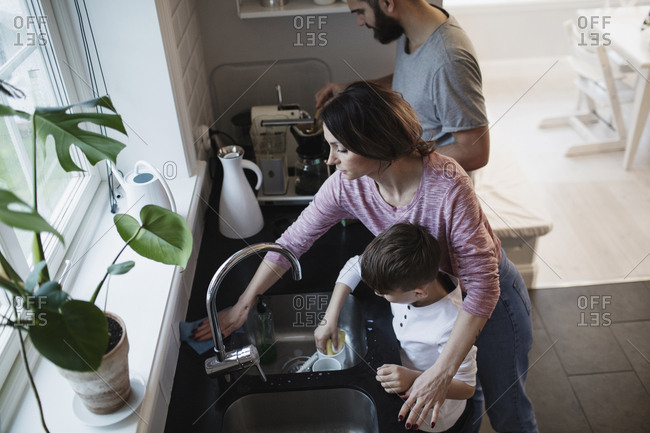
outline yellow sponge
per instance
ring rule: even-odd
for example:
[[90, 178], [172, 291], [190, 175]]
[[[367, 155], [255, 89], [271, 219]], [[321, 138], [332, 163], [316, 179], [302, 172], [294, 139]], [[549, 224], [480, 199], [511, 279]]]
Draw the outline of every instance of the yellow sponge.
[[341, 351], [344, 346], [345, 342], [345, 335], [346, 337], [345, 331], [339, 329], [338, 334], [338, 343], [337, 348], [339, 349], [336, 353], [333, 349], [332, 344], [332, 340], [328, 339], [326, 343], [327, 355], [334, 355], [339, 352]]

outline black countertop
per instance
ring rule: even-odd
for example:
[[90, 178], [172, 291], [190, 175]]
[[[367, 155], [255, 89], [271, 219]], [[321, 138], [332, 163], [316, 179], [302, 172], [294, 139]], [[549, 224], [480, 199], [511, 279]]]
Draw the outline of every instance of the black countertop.
[[[380, 432], [404, 431], [404, 423], [397, 423], [397, 414], [403, 402], [398, 396], [387, 394], [375, 379], [375, 369], [385, 363], [399, 363], [398, 345], [392, 330], [389, 304], [362, 285], [353, 293], [360, 303], [366, 329], [368, 351], [363, 361], [348, 370], [323, 373], [306, 373], [286, 375], [269, 375], [266, 383], [261, 381], [259, 376], [236, 373], [230, 375], [236, 379], [227, 384], [223, 377], [211, 378], [205, 374], [204, 360], [213, 355], [212, 351], [200, 356], [185, 343], [181, 344], [166, 424], [165, 432], [220, 432], [224, 410], [235, 400], [246, 393], [343, 387], [361, 390], [373, 400], [377, 409]], [[206, 224], [186, 319], [191, 322], [206, 316], [205, 297], [209, 282], [217, 268], [233, 253], [251, 244], [276, 240], [285, 228], [295, 220], [305, 206], [262, 206], [266, 226], [260, 233], [244, 240], [223, 238], [218, 229], [218, 216], [215, 211], [218, 207], [220, 188], [217, 184], [213, 189], [205, 220]], [[335, 225], [300, 258], [303, 275], [302, 281], [294, 282], [288, 273], [269, 290], [268, 294], [331, 292], [340, 269], [351, 256], [361, 253], [373, 236], [362, 224], [356, 223], [345, 227], [340, 224]], [[219, 310], [234, 304], [260, 263], [260, 259], [253, 257], [244, 261], [228, 274], [222, 285], [217, 302]], [[230, 343], [226, 338], [226, 346]]]

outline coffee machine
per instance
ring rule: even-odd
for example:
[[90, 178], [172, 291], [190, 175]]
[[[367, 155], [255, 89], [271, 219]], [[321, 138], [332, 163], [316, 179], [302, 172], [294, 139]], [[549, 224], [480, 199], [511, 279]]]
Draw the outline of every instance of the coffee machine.
[[315, 119], [312, 124], [295, 125], [291, 126], [291, 134], [298, 145], [296, 151], [298, 156], [295, 165], [295, 191], [297, 195], [309, 195], [313, 196], [319, 189], [328, 177], [330, 173], [329, 167], [326, 164], [328, 153], [328, 147], [324, 139], [322, 121]]
[[250, 134], [255, 154], [255, 159], [263, 174], [262, 191], [264, 195], [281, 195], [286, 194], [288, 181], [287, 134], [289, 126], [295, 124], [303, 115], [298, 105], [285, 105], [280, 104], [267, 106], [252, 106], [251, 111], [251, 125]]

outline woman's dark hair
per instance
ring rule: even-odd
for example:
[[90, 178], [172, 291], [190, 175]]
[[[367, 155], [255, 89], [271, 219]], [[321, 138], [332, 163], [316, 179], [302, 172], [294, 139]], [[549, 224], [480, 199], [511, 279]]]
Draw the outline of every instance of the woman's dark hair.
[[339, 140], [344, 147], [352, 152], [370, 159], [391, 162], [401, 157], [417, 152], [423, 157], [434, 151], [435, 144], [422, 140], [422, 128], [416, 113], [400, 94], [384, 87], [369, 82], [354, 82], [334, 98], [321, 110], [320, 117], [335, 138]]
[[440, 261], [441, 250], [437, 241], [423, 226], [406, 223], [398, 223], [378, 235], [366, 248], [361, 259], [361, 275], [364, 282], [371, 288], [381, 294], [397, 291], [408, 292], [433, 281], [437, 278]]

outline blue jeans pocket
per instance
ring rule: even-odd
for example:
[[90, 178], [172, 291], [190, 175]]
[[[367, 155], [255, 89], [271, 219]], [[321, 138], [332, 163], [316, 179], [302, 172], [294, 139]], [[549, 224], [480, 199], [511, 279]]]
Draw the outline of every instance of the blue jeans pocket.
[[531, 312], [531, 303], [527, 288], [521, 276], [517, 274], [517, 276], [514, 280], [513, 285], [514, 291], [518, 294], [522, 301], [524, 305], [529, 316]]

